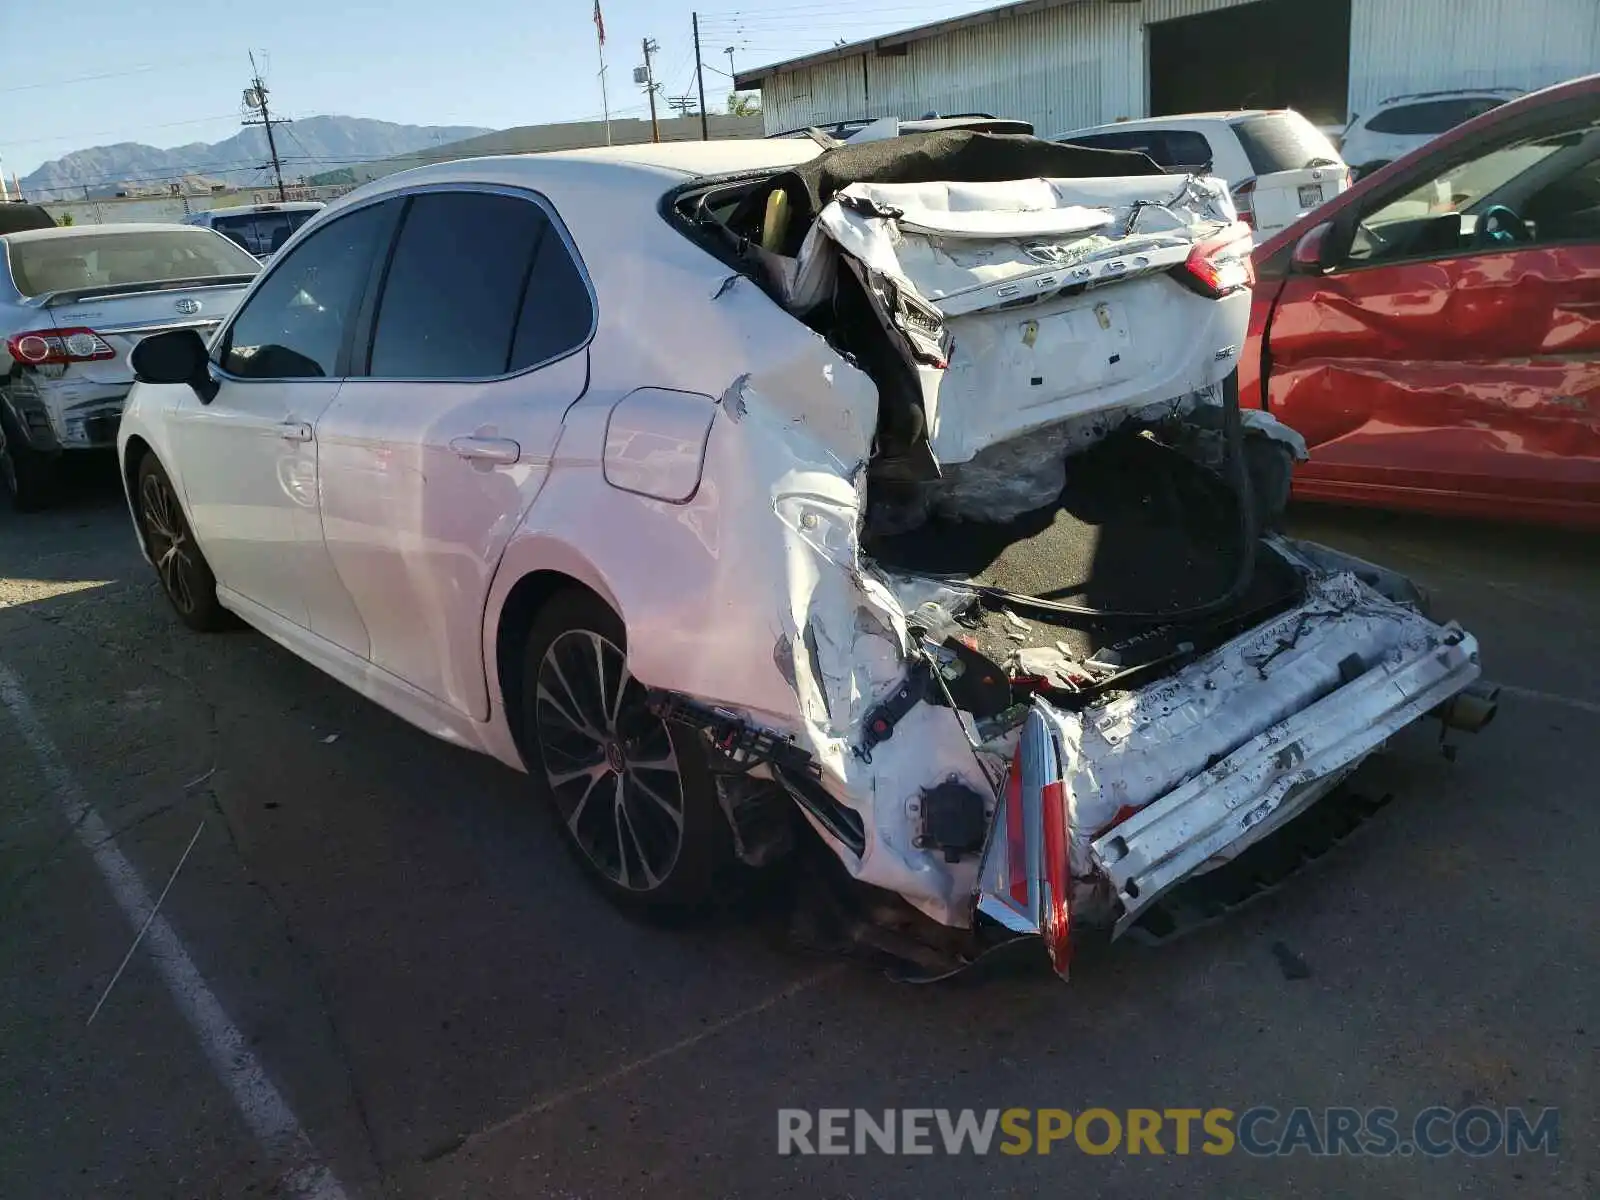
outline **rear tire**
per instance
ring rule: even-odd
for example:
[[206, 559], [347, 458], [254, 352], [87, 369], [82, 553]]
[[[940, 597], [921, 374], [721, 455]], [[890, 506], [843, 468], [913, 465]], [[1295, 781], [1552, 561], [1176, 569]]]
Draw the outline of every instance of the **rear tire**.
[[12, 508], [19, 513], [36, 512], [48, 507], [55, 498], [56, 488], [57, 461], [55, 457], [42, 454], [25, 443], [10, 416], [0, 415], [0, 483]]
[[646, 707], [646, 689], [626, 671], [625, 632], [619, 618], [590, 592], [572, 588], [552, 596], [534, 619], [524, 646], [520, 742], [533, 786], [548, 799], [563, 836], [582, 866], [609, 899], [625, 907], [659, 910], [693, 908], [710, 899], [733, 858], [731, 834], [717, 801], [704, 746], [697, 732], [656, 718]]
[[209, 632], [229, 628], [234, 622], [216, 598], [216, 579], [199, 548], [168, 475], [153, 453], [147, 453], [138, 465], [133, 498], [141, 532], [164, 594], [182, 622], [196, 631]]

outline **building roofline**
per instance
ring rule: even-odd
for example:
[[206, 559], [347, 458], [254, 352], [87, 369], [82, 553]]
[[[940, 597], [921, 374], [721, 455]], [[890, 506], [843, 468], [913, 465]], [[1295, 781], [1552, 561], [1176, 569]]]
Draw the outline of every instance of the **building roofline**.
[[[912, 43], [967, 28], [976, 27], [1059, 7], [1085, 2], [1085, 0], [1019, 0], [1008, 4], [959, 17], [942, 20], [842, 45], [775, 63], [737, 71], [734, 77], [734, 88], [740, 90], [759, 88], [763, 80], [779, 74], [872, 53], [897, 50]], [[1104, 0], [1108, 3], [1132, 3], [1138, 0]]]

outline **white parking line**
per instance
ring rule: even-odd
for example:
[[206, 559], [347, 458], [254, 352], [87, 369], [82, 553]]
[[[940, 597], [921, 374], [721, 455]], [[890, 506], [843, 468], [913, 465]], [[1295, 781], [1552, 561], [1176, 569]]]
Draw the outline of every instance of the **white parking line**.
[[285, 1194], [316, 1200], [345, 1200], [347, 1194], [326, 1166], [322, 1164], [299, 1122], [203, 978], [164, 915], [152, 916], [152, 898], [134, 867], [117, 847], [105, 822], [87, 800], [36, 713], [15, 672], [0, 663], [0, 699], [16, 723], [24, 741], [35, 756], [79, 842], [88, 851], [134, 931], [150, 921], [144, 940], [151, 958], [179, 1008], [191, 1026], [215, 1072], [257, 1140], [286, 1170], [280, 1182]]
[[1566, 706], [1600, 716], [1600, 702], [1508, 684], [1500, 684], [1500, 690], [1504, 693], [1523, 699]]

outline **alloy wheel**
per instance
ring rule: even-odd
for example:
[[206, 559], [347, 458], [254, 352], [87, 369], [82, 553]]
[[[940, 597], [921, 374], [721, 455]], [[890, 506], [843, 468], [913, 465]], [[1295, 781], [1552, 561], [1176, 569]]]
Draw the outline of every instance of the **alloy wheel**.
[[141, 507], [148, 548], [164, 589], [178, 612], [188, 615], [195, 612], [195, 593], [193, 545], [177, 499], [169, 484], [156, 473], [145, 477], [141, 486]]
[[606, 879], [629, 892], [650, 893], [661, 886], [678, 862], [684, 834], [684, 794], [678, 759], [666, 724], [647, 709], [645, 689], [629, 674], [622, 650], [600, 633], [575, 628], [559, 635], [549, 646], [539, 664], [534, 715], [545, 776], [560, 815], [581, 852]]

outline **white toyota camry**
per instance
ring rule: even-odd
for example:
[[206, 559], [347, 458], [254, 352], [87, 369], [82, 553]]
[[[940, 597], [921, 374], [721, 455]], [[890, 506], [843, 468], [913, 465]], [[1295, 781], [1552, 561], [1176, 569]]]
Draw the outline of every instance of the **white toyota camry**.
[[742, 863], [763, 866], [820, 837], [888, 946], [929, 974], [958, 970], [1005, 940], [1037, 935], [1065, 974], [1074, 928], [1164, 933], [1238, 898], [1272, 855], [1297, 862], [1366, 813], [1340, 781], [1397, 730], [1427, 714], [1473, 729], [1494, 714], [1471, 635], [1423, 615], [1415, 588], [1383, 569], [1272, 533], [1300, 440], [1263, 413], [1241, 414], [1234, 379], [1250, 302], [1250, 241], [1220, 180], [1158, 174], [1146, 158], [960, 130], [826, 149], [797, 139], [649, 146], [444, 163], [378, 180], [332, 205], [296, 233], [209, 341], [188, 329], [143, 340], [118, 442], [138, 537], [179, 617], [205, 630], [236, 616], [425, 731], [524, 769], [595, 880], [615, 898], [664, 904], [700, 903]]

